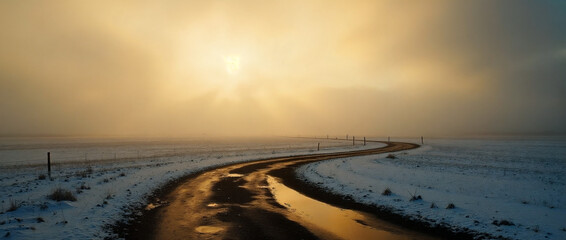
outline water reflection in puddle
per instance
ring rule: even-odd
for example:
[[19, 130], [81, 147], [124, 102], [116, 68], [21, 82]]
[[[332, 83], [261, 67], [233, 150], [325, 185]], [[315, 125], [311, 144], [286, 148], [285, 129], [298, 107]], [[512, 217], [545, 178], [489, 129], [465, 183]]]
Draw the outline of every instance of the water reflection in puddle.
[[160, 206], [160, 204], [154, 203], [156, 204], [152, 203], [148, 203], [150, 204], [146, 205], [145, 210], [148, 210], [146, 211], [152, 210]]
[[245, 175], [241, 174], [231, 173], [226, 175], [228, 177], [242, 177]]
[[146, 205], [145, 210], [148, 211], [152, 210], [159, 207], [163, 205], [167, 205], [168, 204], [167, 201], [161, 201], [160, 199], [156, 199], [154, 203], [150, 203]]
[[200, 226], [195, 229], [196, 232], [207, 234], [215, 234], [221, 232], [223, 230], [225, 230], [221, 227], [209, 226]]
[[207, 207], [215, 208], [219, 206], [219, 204], [215, 203], [210, 203], [206, 205], [208, 206]]
[[372, 216], [356, 211], [338, 208], [322, 202], [309, 198], [282, 184], [272, 177], [268, 175], [268, 181], [271, 190], [277, 202], [282, 205], [287, 207], [290, 211], [299, 216], [306, 221], [328, 231], [341, 238], [348, 239], [434, 239], [419, 233], [404, 229], [378, 219]]

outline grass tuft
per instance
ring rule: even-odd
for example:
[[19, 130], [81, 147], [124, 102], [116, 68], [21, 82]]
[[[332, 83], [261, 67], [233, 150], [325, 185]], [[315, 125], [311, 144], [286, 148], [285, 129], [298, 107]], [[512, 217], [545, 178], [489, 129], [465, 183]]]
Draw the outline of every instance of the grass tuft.
[[411, 201], [415, 201], [422, 200], [422, 199], [421, 195], [414, 195], [408, 200]]
[[56, 188], [49, 196], [48, 194], [48, 198], [57, 201], [74, 201], [78, 200], [76, 198], [71, 191], [60, 188]]
[[422, 200], [422, 199], [421, 195], [417, 195], [417, 191], [416, 188], [414, 193], [409, 192], [409, 194], [411, 195], [411, 199], [410, 197], [409, 201], [415, 201]]
[[453, 203], [449, 203], [446, 208], [447, 209], [454, 209], [456, 207]]
[[495, 220], [491, 223], [494, 225], [499, 226], [514, 226], [515, 224], [510, 221], [506, 220]]
[[45, 180], [46, 179], [46, 175], [45, 174], [41, 174], [38, 176], [38, 180]]
[[391, 189], [390, 188], [386, 188], [382, 193], [382, 195], [386, 196], [390, 196], [392, 193]]
[[93, 172], [93, 170], [91, 166], [88, 166], [84, 171], [80, 171], [75, 174], [78, 177], [86, 178], [91, 176]]
[[391, 159], [396, 159], [397, 157], [396, 156], [392, 154], [389, 154], [385, 157]]
[[7, 210], [7, 212], [11, 212], [17, 210], [21, 205], [18, 201], [11, 199], [10, 200], [10, 206]]

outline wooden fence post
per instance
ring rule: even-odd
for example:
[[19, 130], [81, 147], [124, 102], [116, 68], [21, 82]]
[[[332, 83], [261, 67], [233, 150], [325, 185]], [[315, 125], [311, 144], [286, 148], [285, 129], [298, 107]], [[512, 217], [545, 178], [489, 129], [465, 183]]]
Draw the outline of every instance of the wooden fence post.
[[318, 143], [317, 150], [318, 151], [320, 151], [320, 143]]
[[424, 145], [424, 139], [422, 135], [421, 138], [421, 145]]
[[366, 137], [364, 137], [364, 147], [366, 144]]
[[50, 152], [47, 152], [47, 161], [48, 173], [50, 179], [51, 177], [51, 163], [50, 156]]
[[353, 140], [352, 138], [353, 145], [355, 145], [355, 136], [353, 136]]

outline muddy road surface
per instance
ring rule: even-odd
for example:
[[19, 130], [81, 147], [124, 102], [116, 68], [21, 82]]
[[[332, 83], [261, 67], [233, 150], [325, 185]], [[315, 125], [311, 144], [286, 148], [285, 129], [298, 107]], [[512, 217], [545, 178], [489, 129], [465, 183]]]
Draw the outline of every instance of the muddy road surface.
[[[131, 239], [355, 239], [435, 239], [427, 235], [380, 220], [369, 207], [367, 212], [362, 205], [337, 195], [325, 194], [322, 190], [296, 179], [294, 169], [301, 165], [317, 161], [400, 151], [417, 148], [415, 144], [395, 142], [386, 143], [385, 147], [347, 152], [316, 154], [269, 159], [226, 166], [194, 174], [174, 184], [161, 194], [160, 198], [150, 205], [135, 226], [129, 228], [126, 238]], [[332, 206], [341, 201], [345, 201], [345, 205]], [[349, 201], [355, 210], [347, 209]]]

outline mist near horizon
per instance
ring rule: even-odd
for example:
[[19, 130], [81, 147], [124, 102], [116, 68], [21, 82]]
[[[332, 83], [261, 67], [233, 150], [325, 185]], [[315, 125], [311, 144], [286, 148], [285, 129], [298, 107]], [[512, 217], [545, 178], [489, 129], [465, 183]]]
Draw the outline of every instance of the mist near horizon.
[[435, 1], [431, 2], [405, 1], [213, 1], [161, 1], [157, 2], [117, 1], [0, 1], [0, 135], [44, 135], [200, 136], [349, 135], [385, 136], [511, 134], [566, 134], [566, 1]]

